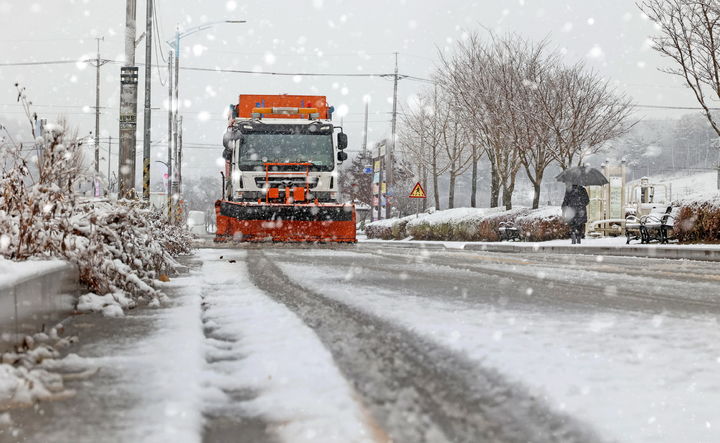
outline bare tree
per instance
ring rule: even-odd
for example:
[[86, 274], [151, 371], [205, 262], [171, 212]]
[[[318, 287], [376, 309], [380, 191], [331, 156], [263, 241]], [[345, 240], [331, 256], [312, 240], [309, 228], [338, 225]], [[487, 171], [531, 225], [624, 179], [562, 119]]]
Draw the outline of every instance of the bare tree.
[[450, 124], [450, 119], [448, 114], [442, 112], [438, 89], [434, 88], [421, 95], [413, 106], [409, 106], [401, 115], [399, 144], [407, 159], [412, 162], [420, 177], [428, 173], [432, 181], [432, 191], [436, 209], [440, 209], [439, 178], [449, 170], [451, 165], [444, 153], [443, 146], [443, 134], [447, 131]]
[[632, 104], [630, 99], [614, 90], [607, 81], [601, 78], [595, 73], [587, 70], [582, 62], [570, 67], [559, 67], [550, 80], [553, 85], [545, 89], [545, 93], [540, 95], [540, 108], [553, 136], [552, 144], [553, 156], [562, 169], [582, 164], [587, 157], [600, 151], [607, 142], [627, 132], [635, 124], [628, 121], [632, 110]]
[[661, 35], [653, 38], [654, 49], [674, 61], [674, 67], [661, 69], [664, 72], [682, 77], [692, 91], [716, 134], [720, 137], [720, 126], [716, 116], [712, 115], [710, 101], [720, 99], [720, 7], [716, 0], [647, 0], [637, 4], [640, 9], [659, 26]]
[[457, 45], [455, 53], [450, 58], [441, 54], [442, 63], [437, 76], [456, 102], [462, 104], [460, 108], [465, 122], [471, 133], [470, 139], [482, 143], [491, 167], [491, 207], [497, 206], [501, 189], [503, 206], [511, 210], [516, 176], [522, 165], [522, 149], [532, 144], [528, 136], [534, 133], [526, 129], [527, 119], [523, 91], [526, 81], [525, 75], [542, 59], [545, 43], [534, 44], [514, 35], [499, 37], [491, 33], [488, 41], [484, 43], [478, 34], [473, 34]]

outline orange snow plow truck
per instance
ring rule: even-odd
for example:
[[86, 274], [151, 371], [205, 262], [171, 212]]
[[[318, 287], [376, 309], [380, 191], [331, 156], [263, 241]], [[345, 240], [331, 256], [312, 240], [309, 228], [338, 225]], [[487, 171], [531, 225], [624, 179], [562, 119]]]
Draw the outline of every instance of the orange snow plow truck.
[[324, 96], [272, 95], [240, 95], [238, 104], [230, 106], [230, 121], [223, 139], [225, 167], [222, 198], [215, 203], [217, 226], [215, 241], [338, 242], [356, 242], [356, 215], [354, 205], [338, 203], [339, 187], [337, 169], [346, 158], [347, 137], [342, 128], [332, 125], [332, 107], [328, 106]]

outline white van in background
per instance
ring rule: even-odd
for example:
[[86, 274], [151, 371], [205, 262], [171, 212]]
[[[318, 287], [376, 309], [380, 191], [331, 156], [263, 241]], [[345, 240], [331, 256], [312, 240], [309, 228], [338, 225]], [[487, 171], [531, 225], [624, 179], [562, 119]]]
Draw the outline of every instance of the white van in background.
[[207, 234], [205, 220], [205, 211], [192, 211], [192, 210], [188, 212], [187, 224], [188, 230], [195, 235], [199, 235], [198, 236]]

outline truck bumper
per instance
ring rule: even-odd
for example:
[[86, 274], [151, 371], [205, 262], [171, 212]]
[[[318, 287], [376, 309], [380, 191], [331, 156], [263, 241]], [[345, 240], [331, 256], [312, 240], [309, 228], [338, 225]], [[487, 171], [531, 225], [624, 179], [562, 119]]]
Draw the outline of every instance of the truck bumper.
[[330, 204], [282, 204], [217, 201], [215, 205], [217, 223], [216, 242], [225, 242], [229, 241], [244, 242], [274, 241], [279, 242], [356, 242], [356, 215], [354, 205]]

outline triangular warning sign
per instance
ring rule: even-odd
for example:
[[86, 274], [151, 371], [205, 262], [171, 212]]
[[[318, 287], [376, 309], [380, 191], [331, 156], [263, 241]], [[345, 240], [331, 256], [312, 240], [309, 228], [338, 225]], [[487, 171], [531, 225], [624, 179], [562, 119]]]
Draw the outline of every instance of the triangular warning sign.
[[420, 183], [418, 181], [414, 187], [409, 196], [409, 198], [426, 198], [426, 194]]

